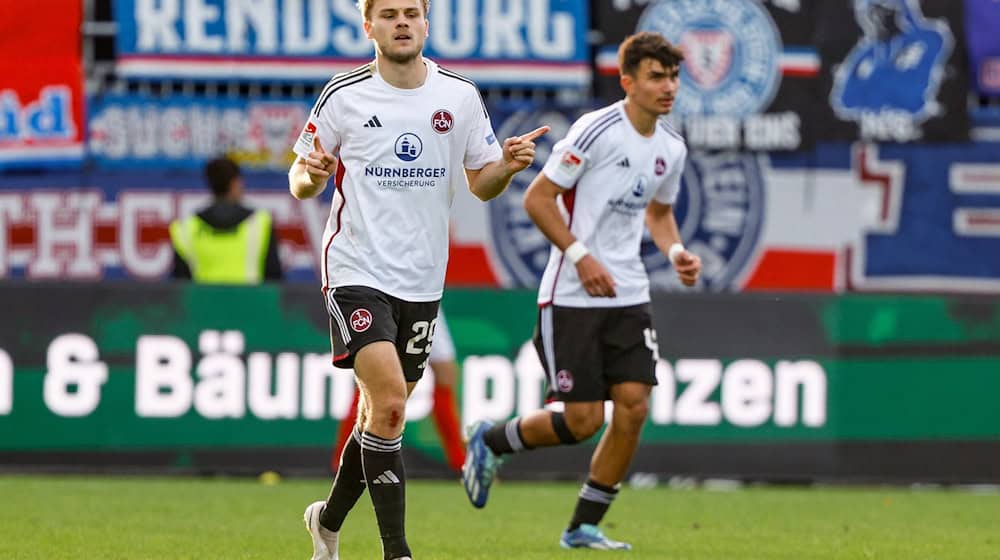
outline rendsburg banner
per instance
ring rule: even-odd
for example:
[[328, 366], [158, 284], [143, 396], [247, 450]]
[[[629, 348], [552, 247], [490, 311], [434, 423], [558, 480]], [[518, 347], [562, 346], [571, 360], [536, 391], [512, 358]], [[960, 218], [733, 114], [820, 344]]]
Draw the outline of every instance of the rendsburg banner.
[[[267, 2], [249, 2], [241, 0], [115, 0], [115, 18], [119, 26], [117, 70], [124, 76], [178, 78], [325, 81], [337, 72], [348, 70], [369, 61], [373, 55], [372, 45], [362, 29], [362, 19], [354, 0], [278, 0]], [[590, 22], [585, 0], [438, 0], [432, 3], [426, 53], [447, 67], [486, 85], [513, 85], [586, 87], [591, 79], [586, 34]]]

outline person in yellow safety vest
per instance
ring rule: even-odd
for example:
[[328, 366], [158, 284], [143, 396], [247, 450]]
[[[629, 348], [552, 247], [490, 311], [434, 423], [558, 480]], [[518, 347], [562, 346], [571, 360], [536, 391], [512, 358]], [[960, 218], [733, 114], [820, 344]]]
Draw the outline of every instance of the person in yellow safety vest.
[[244, 188], [244, 183], [238, 164], [227, 158], [216, 158], [205, 166], [205, 177], [214, 197], [213, 203], [191, 216], [170, 223], [169, 233], [174, 250], [174, 262], [171, 277], [209, 284], [258, 284], [265, 280], [282, 280], [283, 274], [277, 250], [277, 239], [270, 213], [262, 209], [254, 210], [241, 204]]

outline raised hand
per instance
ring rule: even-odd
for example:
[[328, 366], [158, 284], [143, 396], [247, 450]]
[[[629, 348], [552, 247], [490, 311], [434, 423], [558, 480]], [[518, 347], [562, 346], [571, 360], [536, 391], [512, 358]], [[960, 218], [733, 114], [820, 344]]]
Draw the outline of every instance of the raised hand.
[[515, 173], [523, 170], [531, 165], [534, 159], [536, 146], [534, 140], [548, 132], [551, 128], [548, 126], [542, 126], [528, 133], [506, 139], [503, 145], [503, 160], [508, 169]]
[[337, 158], [325, 151], [322, 146], [318, 135], [315, 135], [313, 145], [314, 148], [304, 160], [307, 172], [313, 185], [319, 185], [325, 183], [336, 170], [338, 161]]

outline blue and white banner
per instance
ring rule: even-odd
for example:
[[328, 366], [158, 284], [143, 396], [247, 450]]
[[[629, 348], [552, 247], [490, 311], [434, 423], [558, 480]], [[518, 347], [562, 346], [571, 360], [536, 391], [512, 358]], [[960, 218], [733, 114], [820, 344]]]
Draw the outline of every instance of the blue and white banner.
[[621, 97], [617, 52], [621, 41], [635, 32], [649, 31], [660, 33], [683, 51], [685, 56], [680, 68], [680, 87], [670, 120], [685, 137], [689, 147], [699, 149], [777, 151], [809, 148], [816, 134], [810, 114], [818, 96], [819, 56], [812, 44], [814, 21], [812, 2], [762, 2], [754, 0], [676, 0], [628, 1], [594, 3], [594, 20], [603, 37], [597, 53], [595, 90], [602, 99], [610, 101]]
[[[363, 31], [361, 15], [354, 0], [277, 0], [248, 2], [244, 0], [115, 0], [115, 19], [119, 28], [117, 39], [117, 69], [122, 75], [134, 77], [308, 81], [325, 81], [334, 74], [362, 65], [373, 57], [373, 47]], [[591, 75], [586, 34], [588, 27], [588, 3], [584, 0], [434, 0], [429, 15], [429, 35], [424, 54], [484, 85], [525, 85], [549, 87], [579, 87], [589, 85]]]
[[964, 48], [963, 2], [941, 0], [823, 0], [818, 3], [816, 41], [821, 55], [823, 88], [830, 105], [817, 107], [816, 118], [825, 138], [883, 142], [965, 141], [970, 137], [967, 101], [969, 79]]
[[245, 168], [282, 171], [287, 170], [293, 160], [291, 149], [310, 110], [310, 104], [305, 101], [277, 100], [249, 100], [245, 98], [219, 98], [209, 99], [179, 96], [166, 99], [114, 95], [91, 98], [89, 105], [89, 157], [103, 168], [155, 167], [199, 169], [209, 159], [222, 155], [232, 158]]

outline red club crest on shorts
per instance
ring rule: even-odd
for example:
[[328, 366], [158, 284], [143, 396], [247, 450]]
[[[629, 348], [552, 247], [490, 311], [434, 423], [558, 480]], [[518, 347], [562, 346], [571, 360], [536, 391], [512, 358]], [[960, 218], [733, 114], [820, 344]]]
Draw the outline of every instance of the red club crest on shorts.
[[572, 391], [574, 384], [573, 376], [569, 370], [560, 370], [556, 375], [556, 385], [559, 392], [566, 393]]
[[350, 321], [351, 328], [356, 332], [365, 332], [372, 324], [372, 314], [366, 309], [360, 308], [357, 309], [351, 314]]
[[454, 117], [449, 111], [441, 109], [435, 112], [432, 116], [432, 126], [435, 131], [440, 134], [445, 134], [451, 131], [454, 124]]

